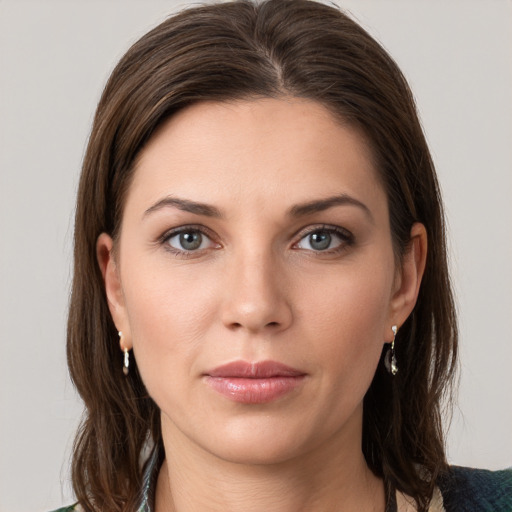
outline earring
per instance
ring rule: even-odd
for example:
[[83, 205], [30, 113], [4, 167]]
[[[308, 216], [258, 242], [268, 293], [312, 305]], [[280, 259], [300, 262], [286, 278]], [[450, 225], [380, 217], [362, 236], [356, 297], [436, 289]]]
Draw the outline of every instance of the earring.
[[385, 366], [389, 373], [395, 376], [398, 372], [398, 368], [397, 363], [394, 346], [396, 336], [398, 329], [396, 325], [394, 325], [391, 327], [393, 334], [393, 339], [384, 360]]
[[[125, 346], [123, 349], [124, 354], [123, 373], [126, 377], [128, 375], [129, 371], [129, 352], [128, 350]], [[123, 332], [119, 331], [120, 343], [122, 346], [122, 333]]]

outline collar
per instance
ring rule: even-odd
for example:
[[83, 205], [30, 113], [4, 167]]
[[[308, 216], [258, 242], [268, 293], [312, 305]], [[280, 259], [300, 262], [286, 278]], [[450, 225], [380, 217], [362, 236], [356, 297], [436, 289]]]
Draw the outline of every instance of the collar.
[[163, 461], [163, 455], [159, 449], [155, 446], [145, 464], [143, 475], [143, 483], [139, 500], [139, 504], [137, 508], [137, 512], [154, 512], [154, 506], [156, 486], [158, 475], [161, 464]]

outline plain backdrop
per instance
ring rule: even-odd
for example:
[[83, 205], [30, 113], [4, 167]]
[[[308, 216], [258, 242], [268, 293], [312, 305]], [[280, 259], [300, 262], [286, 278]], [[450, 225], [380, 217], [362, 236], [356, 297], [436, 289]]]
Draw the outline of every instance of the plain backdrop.
[[[96, 103], [109, 72], [130, 44], [184, 3], [156, 0], [0, 0], [0, 512], [44, 512], [73, 501], [69, 485], [69, 451], [82, 408], [69, 380], [65, 360], [65, 330], [67, 302], [71, 276], [72, 222], [75, 192], [81, 162]], [[460, 396], [449, 437], [449, 460], [454, 463], [495, 469], [512, 465], [512, 154], [512, 2], [505, 0], [476, 1], [464, 0], [343, 0], [339, 2], [390, 51], [410, 81], [437, 167], [445, 199], [449, 223], [451, 263], [460, 316], [461, 340], [461, 371]]]

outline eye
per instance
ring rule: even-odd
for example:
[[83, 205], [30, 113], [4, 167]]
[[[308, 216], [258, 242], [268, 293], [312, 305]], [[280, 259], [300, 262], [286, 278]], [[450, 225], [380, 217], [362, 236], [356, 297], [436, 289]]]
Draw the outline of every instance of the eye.
[[309, 232], [299, 240], [299, 241], [296, 245], [297, 248], [318, 252], [326, 251], [325, 252], [335, 251], [352, 242], [352, 235], [341, 228], [330, 228], [320, 228]]
[[185, 229], [175, 230], [164, 237], [164, 242], [175, 252], [193, 252], [217, 246], [202, 230], [195, 228], [183, 228]]

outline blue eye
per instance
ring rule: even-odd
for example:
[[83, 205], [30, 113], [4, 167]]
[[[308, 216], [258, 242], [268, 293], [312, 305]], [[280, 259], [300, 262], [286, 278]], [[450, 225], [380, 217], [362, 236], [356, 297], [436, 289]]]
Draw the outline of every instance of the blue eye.
[[311, 250], [317, 252], [335, 250], [350, 242], [351, 238], [349, 234], [339, 229], [329, 228], [323, 228], [321, 229], [317, 229], [308, 233], [300, 239], [296, 246], [301, 249]]
[[213, 246], [213, 243], [208, 236], [199, 230], [190, 228], [191, 229], [185, 229], [178, 232], [171, 233], [166, 239], [166, 243], [174, 249], [181, 252], [190, 252], [208, 248]]

